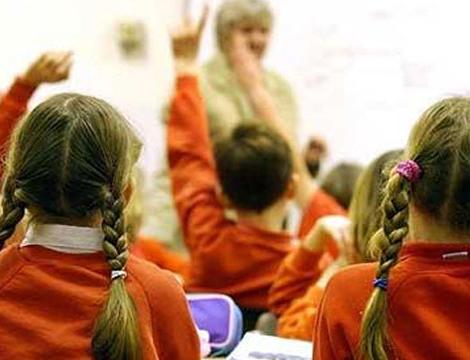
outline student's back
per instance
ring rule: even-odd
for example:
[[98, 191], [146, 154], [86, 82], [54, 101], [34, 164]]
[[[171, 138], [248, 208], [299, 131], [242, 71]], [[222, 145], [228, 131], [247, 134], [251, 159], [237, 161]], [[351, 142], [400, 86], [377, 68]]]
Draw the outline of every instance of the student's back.
[[[0, 282], [0, 357], [7, 359], [92, 359], [91, 340], [95, 320], [100, 312], [109, 287], [109, 268], [103, 253], [83, 254], [65, 254], [38, 246], [20, 247], [14, 244], [0, 253], [0, 272], [2, 276]], [[127, 266], [126, 286], [135, 303], [138, 313], [143, 359], [196, 359], [192, 354], [197, 353], [197, 343], [193, 334], [192, 323], [187, 314], [187, 306], [180, 287], [171, 274], [164, 272], [142, 260], [131, 256]]]
[[359, 265], [342, 271], [331, 279], [323, 297], [314, 337], [315, 347], [314, 359], [351, 358], [380, 360], [395, 359], [465, 359], [470, 353], [468, 304], [470, 300], [470, 131], [470, 98], [450, 98], [438, 102], [426, 110], [411, 132], [405, 154], [406, 160], [399, 163], [391, 172], [384, 190], [382, 228], [370, 239], [377, 251], [378, 264]]
[[[442, 255], [465, 251], [470, 254], [470, 245], [413, 245], [403, 246], [398, 264], [391, 273], [388, 291], [389, 305], [387, 310], [388, 326], [388, 335], [392, 348], [388, 359], [421, 359], [450, 360], [465, 359], [470, 353], [470, 343], [467, 338], [470, 331], [470, 314], [468, 310], [468, 304], [470, 300], [470, 268], [468, 260], [445, 260]], [[317, 334], [314, 340], [316, 351], [315, 359], [353, 359], [358, 350], [358, 341], [363, 311], [372, 292], [371, 280], [375, 277], [377, 263], [355, 265], [342, 271], [332, 278], [326, 289], [324, 301], [321, 305], [321, 316], [317, 324]]]
[[199, 344], [184, 296], [176, 281], [153, 265], [130, 257], [125, 229], [124, 210], [131, 193], [130, 174], [140, 151], [140, 144], [126, 120], [114, 109], [102, 100], [76, 94], [62, 94], [53, 97], [39, 105], [22, 121], [14, 133], [3, 180], [2, 215], [0, 219], [0, 249], [13, 233], [27, 211], [31, 219], [25, 238], [20, 244], [12, 244], [0, 252], [0, 353], [2, 358], [23, 359], [39, 358], [60, 359], [68, 358], [87, 359], [135, 360], [146, 359], [199, 359]]
[[[169, 164], [174, 199], [191, 259], [189, 279], [185, 285], [189, 291], [219, 292], [232, 296], [241, 307], [257, 311], [266, 309], [268, 292], [280, 263], [294, 246], [294, 240], [283, 228], [287, 206], [296, 193], [296, 177], [292, 152], [287, 140], [275, 130], [266, 125], [250, 123], [237, 126], [228, 137], [215, 143], [215, 157], [212, 153], [205, 107], [199, 88], [198, 81], [191, 70], [197, 67], [196, 56], [204, 20], [198, 27], [184, 26], [173, 36], [173, 48], [177, 72], [176, 89], [170, 112], [167, 135]], [[335, 201], [313, 185], [305, 216], [312, 222], [321, 215], [344, 211]], [[236, 214], [236, 221], [226, 217], [225, 208], [233, 209]], [[246, 46], [242, 37], [239, 46]], [[277, 113], [270, 105], [270, 113]]]

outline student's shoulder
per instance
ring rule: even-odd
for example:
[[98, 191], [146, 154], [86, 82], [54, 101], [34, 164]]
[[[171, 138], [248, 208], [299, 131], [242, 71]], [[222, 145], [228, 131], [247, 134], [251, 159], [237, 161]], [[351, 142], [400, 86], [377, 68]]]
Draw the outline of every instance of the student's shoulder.
[[148, 298], [157, 301], [165, 301], [180, 297], [183, 293], [182, 286], [179, 284], [175, 275], [168, 271], [160, 268], [156, 265], [138, 257], [131, 255], [129, 260], [127, 269], [129, 273], [140, 285], [142, 287]]
[[7, 284], [16, 273], [22, 269], [25, 263], [19, 255], [19, 250], [17, 244], [8, 245], [0, 251], [0, 272], [2, 275], [0, 279], [0, 289]]
[[[363, 263], [361, 264], [351, 265], [337, 272], [330, 280], [327, 286], [326, 292], [336, 301], [349, 302], [354, 299], [360, 302], [368, 298], [373, 289], [373, 280], [375, 276], [377, 265], [376, 263]], [[341, 296], [337, 296], [337, 294], [341, 294]]]

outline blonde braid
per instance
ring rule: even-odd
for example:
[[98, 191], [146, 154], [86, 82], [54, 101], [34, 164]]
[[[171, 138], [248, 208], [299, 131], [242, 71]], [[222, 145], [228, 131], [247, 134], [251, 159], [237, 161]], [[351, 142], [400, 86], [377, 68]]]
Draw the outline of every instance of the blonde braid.
[[[92, 343], [93, 353], [96, 359], [127, 360], [136, 360], [141, 359], [140, 339], [136, 306], [132, 298], [127, 291], [124, 280], [125, 276], [119, 276], [112, 278], [109, 296], [100, 315], [96, 321]], [[129, 254], [126, 237], [123, 211], [124, 205], [122, 198], [114, 196], [109, 189], [105, 189], [103, 197], [102, 218], [103, 216], [102, 228], [105, 235], [103, 247], [107, 260], [112, 272], [119, 272], [123, 275]]]
[[403, 240], [406, 236], [408, 232], [408, 210], [410, 185], [408, 181], [398, 174], [393, 173], [387, 183], [385, 197], [382, 204], [383, 216], [383, 227], [384, 241], [381, 245], [382, 251], [378, 268], [376, 275], [376, 281], [382, 282], [385, 286], [379, 286], [375, 287], [366, 307], [362, 322], [361, 333], [361, 342], [360, 346], [361, 352], [367, 359], [374, 360], [388, 360], [387, 351], [389, 347], [387, 343], [387, 304], [386, 285], [388, 281], [390, 270], [396, 264]]

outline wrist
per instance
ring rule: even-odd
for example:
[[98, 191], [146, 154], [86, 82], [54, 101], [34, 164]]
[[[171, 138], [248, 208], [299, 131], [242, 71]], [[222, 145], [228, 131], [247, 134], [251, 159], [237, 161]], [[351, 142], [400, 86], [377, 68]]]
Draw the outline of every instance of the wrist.
[[306, 250], [307, 250], [311, 252], [323, 252], [324, 250], [322, 246], [318, 246], [320, 245], [315, 242], [309, 241], [304, 241], [301, 246]]
[[34, 88], [38, 87], [41, 83], [41, 81], [40, 80], [30, 76], [27, 73], [19, 76], [18, 77], [19, 81], [21, 81], [21, 83], [28, 86], [32, 88]]
[[175, 62], [175, 72], [177, 76], [188, 75], [197, 75], [199, 70], [198, 67], [196, 60], [176, 59]]
[[323, 252], [325, 247], [325, 237], [322, 233], [321, 229], [319, 229], [317, 224], [314, 229], [310, 232], [302, 243], [302, 247], [307, 250], [314, 252]]

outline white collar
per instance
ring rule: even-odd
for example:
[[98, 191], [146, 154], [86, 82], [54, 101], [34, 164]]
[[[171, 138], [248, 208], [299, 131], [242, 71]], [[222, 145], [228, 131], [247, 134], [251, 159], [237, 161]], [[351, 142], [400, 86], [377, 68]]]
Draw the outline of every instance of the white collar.
[[65, 253], [74, 254], [93, 253], [102, 251], [104, 234], [100, 228], [81, 227], [55, 224], [30, 224], [27, 231], [24, 239], [19, 247], [34, 245], [39, 245], [52, 250]]

